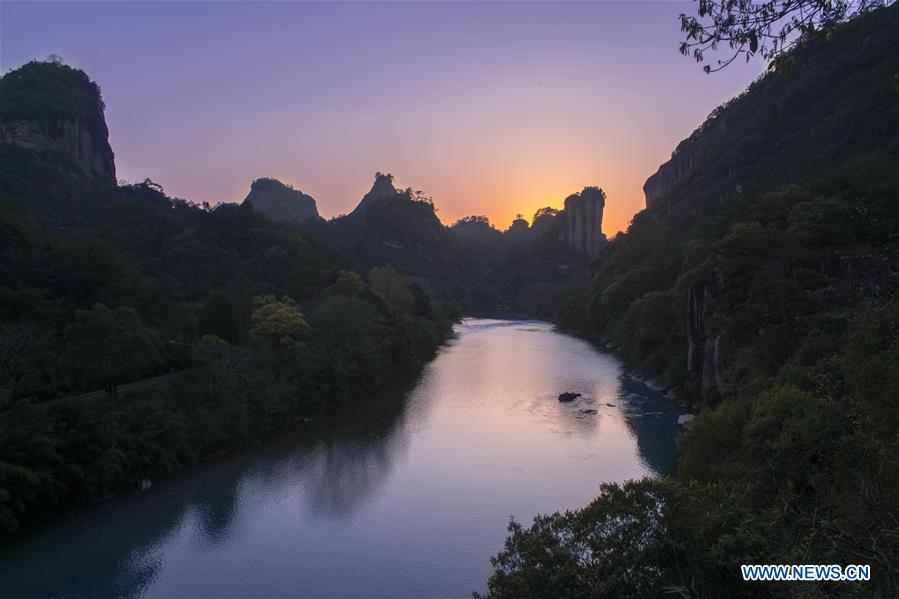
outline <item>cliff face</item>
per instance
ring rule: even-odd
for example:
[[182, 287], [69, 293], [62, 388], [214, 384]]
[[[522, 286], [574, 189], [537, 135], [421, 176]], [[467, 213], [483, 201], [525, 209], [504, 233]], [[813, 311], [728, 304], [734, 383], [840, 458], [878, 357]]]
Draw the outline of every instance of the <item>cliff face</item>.
[[[692, 392], [705, 400], [719, 398], [731, 392], [733, 385], [728, 382], [728, 369], [731, 365], [735, 348], [734, 338], [739, 337], [735, 326], [719, 316], [716, 323], [716, 312], [723, 296], [734, 291], [727, 288], [727, 281], [713, 275], [687, 288], [685, 328], [687, 345], [687, 383]], [[828, 310], [841, 305], [870, 301], [899, 290], [899, 261], [869, 248], [857, 247], [838, 252], [792, 257], [793, 265], [807, 277], [817, 281], [803, 289], [802, 296], [810, 311]]]
[[589, 255], [596, 255], [605, 239], [601, 229], [605, 199], [605, 194], [602, 189], [595, 187], [586, 187], [582, 192], [570, 195], [565, 201], [563, 210], [559, 215], [561, 219], [560, 238], [568, 247], [576, 252]]
[[59, 152], [71, 159], [85, 175], [114, 184], [116, 180], [114, 156], [106, 138], [95, 139], [81, 119], [58, 119], [48, 127], [39, 122], [22, 120], [9, 122], [0, 122], [0, 143], [11, 144], [27, 150], [39, 152]]
[[671, 159], [660, 166], [658, 170], [647, 179], [643, 187], [647, 209], [653, 210], [661, 206], [666, 195], [674, 185], [684, 179], [696, 165], [696, 153], [691, 145], [682, 142], [672, 155]]
[[[793, 66], [790, 74], [772, 73], [755, 81], [743, 92], [717, 108], [689, 137], [680, 142], [672, 155], [643, 185], [648, 210], [708, 212], [723, 209], [737, 198], [788, 186], [841, 178], [846, 184], [890, 172], [895, 180], [897, 143], [895, 116], [896, 97], [892, 86], [899, 64], [899, 39], [895, 32], [899, 24], [899, 8], [892, 6], [865, 15], [825, 37], [815, 37], [800, 45], [791, 56]], [[850, 167], [845, 157], [875, 161], [878, 169], [865, 172]]]
[[692, 286], [688, 289], [686, 323], [687, 341], [687, 383], [704, 399], [714, 398], [725, 394], [727, 389], [724, 379], [724, 368], [721, 344], [721, 333], [714, 330], [712, 326], [716, 286], [712, 280]]
[[647, 209], [635, 215], [627, 232], [605, 246], [577, 300], [586, 310], [557, 311], [554, 317], [566, 327], [620, 344], [627, 362], [700, 403], [731, 395], [748, 383], [774, 379], [789, 360], [804, 360], [809, 336], [830, 333], [864, 303], [888, 296], [899, 290], [899, 168], [899, 135], [894, 84], [899, 65], [899, 3], [859, 16], [825, 36], [810, 36], [791, 53], [792, 72], [771, 72], [752, 83], [746, 91], [714, 110], [645, 183]]
[[243, 202], [250, 204], [256, 211], [264, 214], [274, 221], [281, 221], [303, 223], [320, 218], [315, 201], [312, 197], [299, 191], [272, 178], [261, 178], [252, 182], [250, 191]]
[[16, 70], [8, 73], [0, 79], [0, 143], [41, 154], [55, 154], [71, 161], [84, 175], [111, 185], [116, 183], [114, 156], [108, 140], [108, 131], [104, 116], [104, 106], [99, 89], [83, 72], [61, 64], [46, 62], [31, 62]]

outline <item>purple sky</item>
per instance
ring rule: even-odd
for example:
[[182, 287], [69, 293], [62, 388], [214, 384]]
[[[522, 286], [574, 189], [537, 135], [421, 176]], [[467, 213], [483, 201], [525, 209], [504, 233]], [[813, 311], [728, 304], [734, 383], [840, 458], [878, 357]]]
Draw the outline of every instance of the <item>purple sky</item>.
[[393, 172], [399, 185], [422, 189], [434, 198], [444, 223], [468, 214], [484, 214], [505, 227], [518, 211], [529, 217], [541, 205], [561, 206], [563, 197], [588, 185], [600, 185], [609, 193], [604, 230], [609, 234], [621, 229], [643, 205], [642, 183], [714, 107], [740, 91], [764, 69], [760, 62], [736, 63], [720, 74], [707, 75], [676, 51], [681, 37], [677, 15], [696, 10], [691, 2], [487, 3], [396, 2], [392, 3], [232, 2], [4, 2], [0, 3], [0, 65], [3, 71], [54, 53], [87, 72], [102, 87], [119, 177], [132, 181], [150, 177], [172, 194], [196, 201], [240, 201], [254, 178], [272, 175], [314, 196], [324, 217], [350, 211], [369, 187], [375, 171]]

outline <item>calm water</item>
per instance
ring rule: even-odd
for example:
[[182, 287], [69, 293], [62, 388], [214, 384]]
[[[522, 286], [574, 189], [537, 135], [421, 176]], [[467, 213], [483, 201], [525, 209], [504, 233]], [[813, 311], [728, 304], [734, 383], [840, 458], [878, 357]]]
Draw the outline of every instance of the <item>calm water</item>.
[[[619, 481], [667, 471], [674, 465], [676, 413], [671, 405], [641, 384], [624, 377], [619, 361], [541, 322], [468, 319], [457, 327], [457, 334], [409, 389], [360, 403], [331, 422], [317, 423], [277, 442], [105, 504], [82, 510], [69, 520], [46, 525], [0, 553], [0, 593], [4, 596], [111, 597], [463, 597], [482, 589], [489, 572], [488, 558], [502, 547], [509, 516], [529, 523], [534, 514], [581, 506], [596, 495], [600, 481]], [[585, 396], [569, 405], [556, 401], [562, 391], [580, 392]]]

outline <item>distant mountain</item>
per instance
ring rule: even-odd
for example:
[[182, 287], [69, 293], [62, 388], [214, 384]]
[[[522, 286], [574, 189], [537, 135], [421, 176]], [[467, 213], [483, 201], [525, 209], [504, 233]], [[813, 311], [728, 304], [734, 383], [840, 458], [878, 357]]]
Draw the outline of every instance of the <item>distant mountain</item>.
[[355, 209], [347, 216], [354, 218], [362, 217], [372, 205], [382, 199], [396, 197], [398, 192], [393, 183], [393, 175], [379, 172], [375, 176], [375, 180], [371, 189], [362, 199]]
[[498, 250], [504, 246], [504, 240], [503, 233], [491, 225], [487, 216], [479, 215], [474, 215], [460, 219], [453, 224], [449, 229], [453, 236], [468, 243], [479, 244], [493, 250]]
[[334, 242], [366, 268], [388, 264], [400, 271], [417, 276], [429, 278], [458, 289], [466, 271], [466, 261], [446, 229], [438, 218], [431, 202], [414, 196], [411, 190], [398, 191], [393, 185], [393, 177], [389, 174], [377, 173], [372, 187], [352, 213], [331, 221], [330, 232]]
[[249, 204], [257, 211], [265, 215], [275, 222], [281, 221], [299, 223], [320, 219], [314, 198], [273, 178], [260, 178], [252, 182], [250, 191], [243, 202]]

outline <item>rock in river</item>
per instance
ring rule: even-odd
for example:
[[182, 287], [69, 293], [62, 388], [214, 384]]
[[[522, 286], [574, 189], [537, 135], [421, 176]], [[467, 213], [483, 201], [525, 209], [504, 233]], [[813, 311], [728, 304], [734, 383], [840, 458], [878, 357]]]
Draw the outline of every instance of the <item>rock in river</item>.
[[582, 395], [580, 393], [564, 392], [558, 396], [558, 401], [565, 403], [573, 401]]

